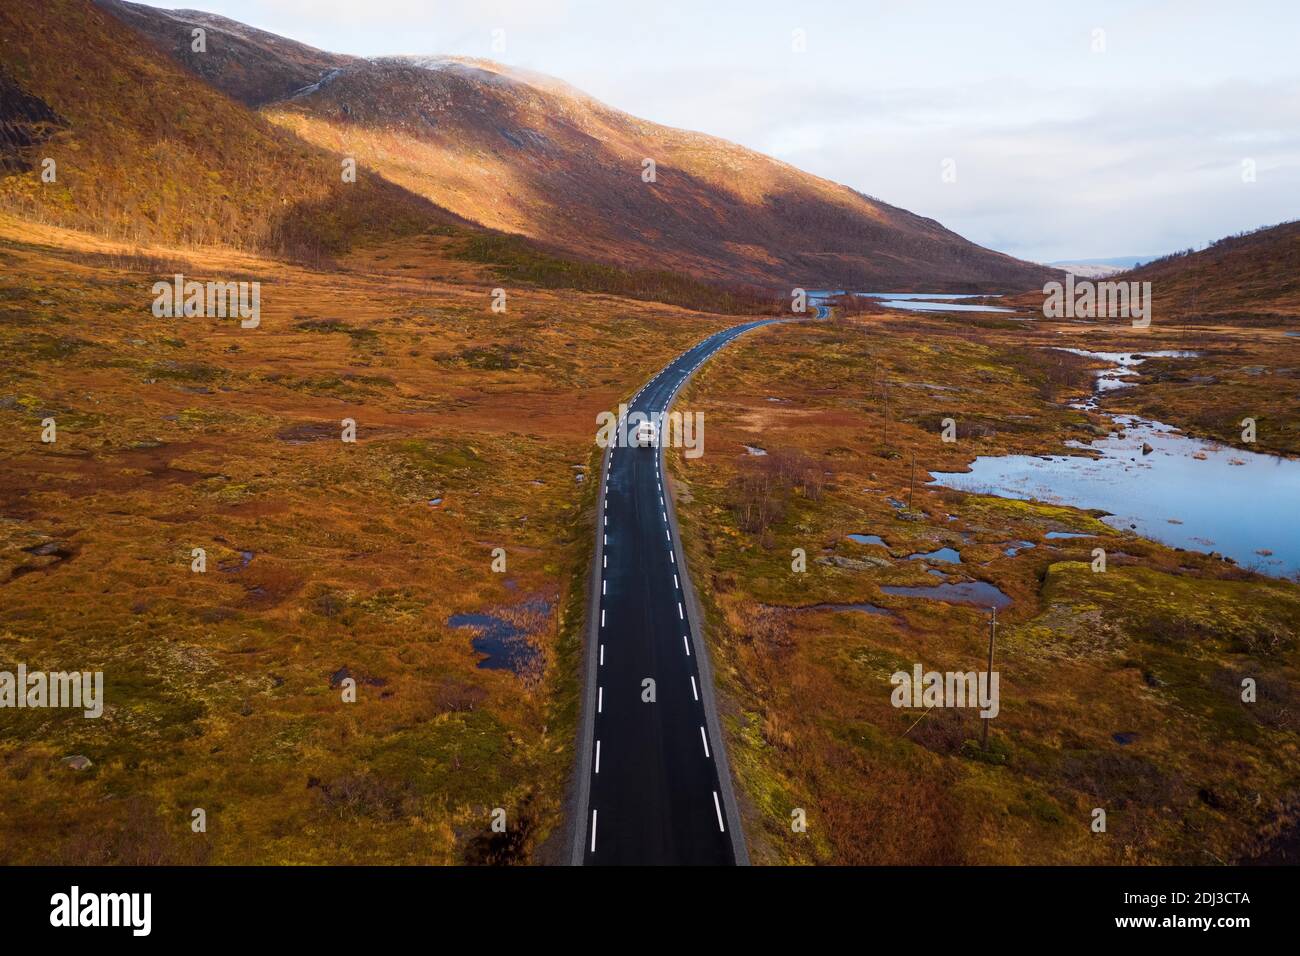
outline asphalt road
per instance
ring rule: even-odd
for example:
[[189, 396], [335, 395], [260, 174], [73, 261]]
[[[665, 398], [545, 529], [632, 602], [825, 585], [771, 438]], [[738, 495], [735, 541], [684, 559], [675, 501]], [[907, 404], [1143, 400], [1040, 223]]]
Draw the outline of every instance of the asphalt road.
[[[679, 546], [672, 503], [664, 488], [661, 449], [617, 446], [609, 451], [598, 505], [600, 509], [596, 559], [597, 583], [592, 588], [592, 631], [582, 743], [587, 749], [578, 772], [588, 774], [578, 793], [583, 825], [575, 832], [574, 862], [593, 864], [731, 864], [747, 861], [719, 727], [706, 651], [698, 633], [697, 610]], [[676, 392], [702, 362], [739, 335], [777, 320], [762, 320], [716, 333], [682, 355], [638, 391], [627, 410], [652, 414], [669, 410]]]

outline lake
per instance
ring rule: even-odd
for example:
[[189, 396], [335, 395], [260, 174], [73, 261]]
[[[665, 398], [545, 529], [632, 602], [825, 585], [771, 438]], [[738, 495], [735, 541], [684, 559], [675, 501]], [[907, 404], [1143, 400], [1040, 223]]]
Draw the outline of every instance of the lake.
[[[970, 492], [1027, 500], [1031, 499], [1111, 512], [1104, 522], [1173, 547], [1225, 554], [1240, 564], [1277, 577], [1300, 573], [1300, 461], [1246, 451], [1183, 435], [1168, 425], [1131, 416], [1112, 416], [1123, 431], [1088, 443], [1070, 442], [1070, 446], [1098, 456], [1004, 456], [976, 458], [967, 473], [936, 473], [932, 484]], [[1140, 353], [1082, 353], [1112, 359], [1115, 367], [1098, 378], [1099, 392], [1129, 385], [1101, 385], [1141, 362]], [[1144, 443], [1153, 449], [1144, 455]], [[1096, 396], [1085, 405], [1095, 406]]]
[[1000, 296], [979, 294], [925, 293], [903, 293], [847, 292], [840, 290], [816, 290], [808, 293], [810, 299], [820, 300], [847, 294], [865, 298], [879, 299], [885, 307], [912, 311], [951, 312], [1015, 313], [1013, 309], [985, 305], [943, 301], [988, 297], [995, 298]]

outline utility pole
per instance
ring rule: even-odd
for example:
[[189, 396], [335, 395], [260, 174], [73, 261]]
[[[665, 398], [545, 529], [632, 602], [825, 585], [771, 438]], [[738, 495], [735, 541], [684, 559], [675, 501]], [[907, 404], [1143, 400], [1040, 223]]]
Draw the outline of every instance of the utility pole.
[[915, 449], [912, 450], [911, 472], [911, 476], [908, 499], [908, 511], [911, 512], [913, 507], [912, 503], [915, 483], [915, 472], [916, 460]]
[[[991, 607], [991, 614], [989, 630], [989, 639], [987, 673], [988, 686], [992, 687], [992, 680], [996, 618], [996, 607]], [[981, 750], [987, 751], [988, 728], [991, 718], [984, 718], [981, 741]]]

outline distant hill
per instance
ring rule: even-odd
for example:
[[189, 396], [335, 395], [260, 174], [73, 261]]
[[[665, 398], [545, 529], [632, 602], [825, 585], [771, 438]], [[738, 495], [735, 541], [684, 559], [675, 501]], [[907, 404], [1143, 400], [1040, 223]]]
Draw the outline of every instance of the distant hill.
[[[193, 11], [165, 11], [117, 0], [97, 0], [155, 45], [226, 95], [261, 108], [268, 118], [320, 147], [356, 157], [361, 165], [472, 222], [536, 240], [556, 252], [630, 268], [687, 272], [710, 280], [787, 289], [797, 286], [1003, 292], [1042, 284], [1055, 270], [981, 248], [937, 223], [715, 137], [660, 126], [612, 109], [558, 80], [485, 61], [443, 57], [361, 59], [323, 52], [219, 17]], [[190, 29], [196, 24], [209, 30], [206, 56], [189, 52]], [[655, 182], [642, 180], [647, 158], [655, 162]]]
[[1271, 315], [1300, 316], [1300, 219], [1221, 239], [1200, 251], [1188, 251], [1159, 258], [1123, 276], [1130, 281], [1151, 281], [1157, 310], [1166, 315], [1191, 316]]
[[1082, 278], [1105, 278], [1136, 267], [1155, 257], [1121, 256], [1117, 257], [1064, 260], [1048, 263], [1049, 266], [1071, 273]]
[[1127, 267], [1097, 264], [1062, 262], [1054, 262], [1052, 266], [1079, 277], [1093, 279], [1109, 277], [1126, 271]]
[[1110, 267], [1120, 269], [1132, 269], [1155, 258], [1154, 256], [1118, 256], [1116, 257], [1094, 258], [1085, 258], [1057, 261], [1048, 264], [1055, 267], [1064, 268], [1068, 265], [1081, 266], [1091, 266]]

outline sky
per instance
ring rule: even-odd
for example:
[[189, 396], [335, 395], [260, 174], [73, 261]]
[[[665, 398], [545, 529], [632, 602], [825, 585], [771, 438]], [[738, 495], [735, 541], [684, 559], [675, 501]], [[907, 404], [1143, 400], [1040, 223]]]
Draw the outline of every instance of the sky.
[[325, 49], [358, 55], [447, 54], [484, 57], [551, 74], [624, 111], [661, 123], [720, 136], [938, 221], [981, 245], [1036, 261], [1154, 255], [1203, 245], [1225, 235], [1300, 217], [1300, 0], [1131, 0], [1127, 2], [1050, 0], [809, 0], [255, 0], [188, 0], [184, 3]]

